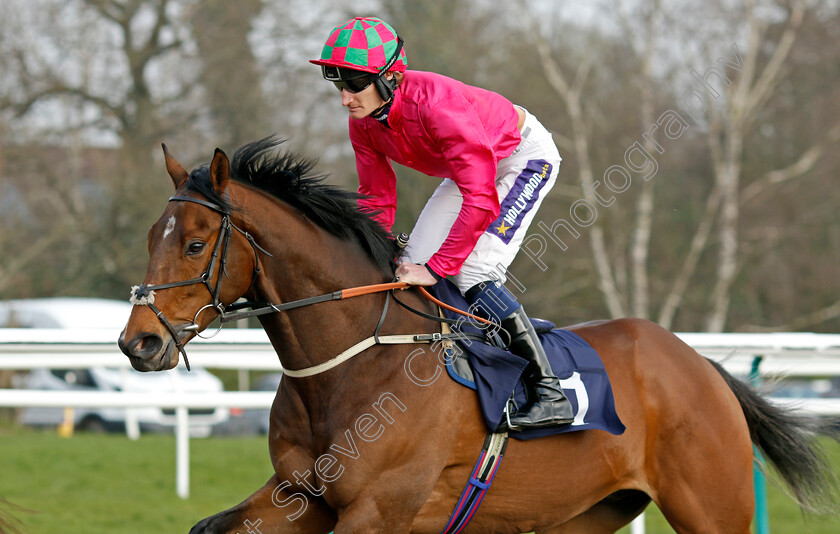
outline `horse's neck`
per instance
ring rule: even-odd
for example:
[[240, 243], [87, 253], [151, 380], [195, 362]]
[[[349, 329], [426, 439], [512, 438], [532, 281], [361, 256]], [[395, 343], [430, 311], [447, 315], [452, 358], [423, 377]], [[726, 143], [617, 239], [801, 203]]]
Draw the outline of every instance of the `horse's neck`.
[[[245, 223], [261, 247], [273, 256], [261, 255], [261, 275], [248, 296], [254, 300], [279, 304], [330, 293], [341, 289], [384, 282], [384, 276], [359, 247], [336, 237], [302, 218], [295, 210], [284, 204], [264, 197], [247, 210], [250, 220]], [[285, 368], [298, 369], [317, 364], [338, 354], [357, 341], [362, 332], [369, 330], [372, 335], [384, 303], [384, 294], [312, 305], [261, 317], [261, 321]]]
[[[360, 403], [370, 409], [387, 392], [396, 404], [388, 409], [404, 411], [408, 405], [419, 409], [430, 402], [442, 402], [450, 406], [462, 404], [448, 401], [442, 379], [432, 388], [420, 387], [406, 377], [404, 366], [409, 353], [417, 349], [412, 345], [382, 345], [369, 348], [351, 360], [318, 375], [299, 379], [285, 377], [279, 393], [283, 401], [274, 404], [273, 417], [281, 419], [288, 435], [306, 436], [311, 433], [326, 446], [344, 438], [348, 420], [351, 424], [359, 415]], [[348, 288], [390, 281], [357, 245], [337, 238], [301, 218], [297, 212], [285, 205], [266, 206], [248, 212], [259, 213], [260, 220], [248, 225], [257, 238], [257, 242], [274, 256], [261, 255], [262, 272], [248, 298], [275, 303], [284, 303]], [[284, 369], [299, 370], [326, 362], [375, 333], [379, 322], [384, 317], [380, 335], [431, 333], [439, 331], [439, 326], [392, 303], [383, 317], [388, 293], [377, 293], [344, 300], [326, 302], [283, 312], [263, 315], [260, 320], [270, 339]], [[434, 376], [440, 373], [437, 354], [431, 349], [424, 349], [426, 357], [412, 359], [412, 370], [420, 376]], [[399, 300], [424, 311], [432, 312], [430, 303], [412, 291], [399, 292]], [[372, 387], [372, 383], [388, 383], [381, 388]], [[455, 394], [456, 388], [449, 388], [450, 394]]]

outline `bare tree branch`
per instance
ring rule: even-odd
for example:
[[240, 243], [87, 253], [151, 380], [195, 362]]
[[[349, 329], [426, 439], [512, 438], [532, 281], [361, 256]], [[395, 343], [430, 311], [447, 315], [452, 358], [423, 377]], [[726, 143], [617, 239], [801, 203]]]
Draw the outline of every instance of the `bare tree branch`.
[[745, 206], [772, 187], [801, 177], [813, 168], [824, 155], [828, 147], [840, 142], [840, 123], [828, 132], [824, 138], [804, 152], [800, 156], [793, 164], [781, 169], [776, 169], [767, 173], [760, 179], [742, 189], [740, 203]]
[[683, 297], [699, 262], [701, 256], [707, 245], [720, 206], [721, 196], [720, 190], [716, 185], [707, 198], [704, 213], [692, 239], [691, 244], [671, 288], [662, 305], [657, 322], [665, 328], [671, 329], [677, 311], [682, 302]]
[[57, 81], [52, 86], [44, 90], [33, 93], [26, 101], [13, 106], [18, 117], [25, 115], [35, 103], [50, 97], [64, 95], [75, 96], [85, 101], [92, 103], [106, 111], [123, 120], [125, 119], [122, 109], [112, 105], [108, 100], [103, 97], [92, 94], [80, 87], [71, 87]]
[[[782, 66], [788, 57], [806, 8], [802, 0], [796, 0], [783, 32], [771, 57], [756, 79], [753, 73], [766, 35], [766, 24], [757, 19], [754, 1], [750, 0], [745, 3], [750, 39], [744, 63], [747, 67], [728, 96], [726, 115], [718, 117], [720, 130], [716, 127], [710, 127], [708, 137], [716, 174], [716, 183], [722, 194], [718, 228], [718, 254], [715, 284], [711, 296], [711, 307], [706, 318], [706, 330], [719, 333], [725, 327], [729, 309], [731, 290], [736, 278], [739, 259], [739, 243], [738, 226], [740, 214], [740, 185], [744, 143], [747, 125], [752, 122], [779, 82]], [[720, 141], [718, 133], [724, 138]]]
[[54, 225], [50, 233], [39, 237], [24, 249], [17, 251], [14, 257], [5, 256], [4, 259], [9, 260], [4, 264], [0, 264], [0, 293], [17, 282], [15, 277], [20, 273], [33, 267], [37, 262], [42, 253], [64, 236], [69, 232], [66, 228], [60, 225]]
[[[593, 172], [588, 142], [587, 130], [581, 102], [581, 92], [591, 66], [585, 61], [579, 66], [576, 74], [574, 86], [569, 85], [560, 67], [552, 56], [549, 46], [537, 26], [536, 21], [532, 21], [534, 27], [532, 34], [536, 36], [536, 46], [547, 79], [556, 92], [563, 98], [570, 116], [576, 159], [580, 169], [580, 177], [586, 200], [595, 205]], [[599, 284], [605, 298], [609, 312], [613, 317], [620, 317], [626, 314], [610, 263], [603, 229], [598, 221], [590, 228], [592, 252], [599, 278]]]
[[736, 329], [737, 331], [752, 332], [771, 332], [802, 331], [814, 326], [840, 317], [840, 299], [834, 303], [821, 309], [794, 319], [787, 323], [781, 325], [771, 326], [763, 326], [747, 324], [743, 325]]
[[[634, 227], [630, 247], [630, 255], [632, 282], [632, 314], [640, 318], [648, 318], [650, 314], [650, 306], [648, 262], [653, 225], [654, 195], [654, 182], [644, 180], [636, 202]], [[640, 125], [643, 130], [654, 123], [654, 97], [652, 67], [655, 50], [655, 37], [657, 33], [656, 18], [661, 8], [661, 0], [653, 0], [644, 17], [644, 43], [640, 54], [641, 62], [641, 72], [636, 80], [641, 93], [640, 114]], [[617, 11], [620, 23], [626, 34], [633, 31], [634, 26], [626, 15], [621, 2]]]
[[128, 11], [127, 6], [117, 2], [106, 0], [85, 0], [86, 3], [92, 7], [101, 15], [106, 19], [119, 24], [131, 16]]
[[[786, 26], [771, 57], [753, 86], [744, 102], [743, 116], [745, 120], [750, 121], [755, 117], [757, 111], [770, 97], [782, 73], [782, 67], [788, 56], [795, 41], [797, 32], [802, 22], [806, 8], [804, 0], [794, 0], [793, 7]], [[757, 50], [751, 53], [757, 58], [758, 52]]]

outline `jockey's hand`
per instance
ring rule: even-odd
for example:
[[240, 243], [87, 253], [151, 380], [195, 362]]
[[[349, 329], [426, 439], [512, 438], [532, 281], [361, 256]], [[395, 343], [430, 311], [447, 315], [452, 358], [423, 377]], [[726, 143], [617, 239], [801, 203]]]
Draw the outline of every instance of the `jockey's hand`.
[[428, 286], [436, 284], [438, 280], [431, 274], [425, 266], [411, 263], [402, 263], [396, 268], [395, 276], [399, 282], [404, 282], [411, 285]]

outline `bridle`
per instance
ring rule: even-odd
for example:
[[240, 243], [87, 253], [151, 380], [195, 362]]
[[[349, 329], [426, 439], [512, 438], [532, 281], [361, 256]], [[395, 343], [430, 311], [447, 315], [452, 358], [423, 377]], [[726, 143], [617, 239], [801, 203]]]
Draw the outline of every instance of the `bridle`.
[[[159, 308], [154, 305], [155, 291], [204, 283], [212, 298], [212, 303], [202, 306], [194, 316], [192, 324], [182, 327], [180, 331], [194, 331], [198, 334], [199, 326], [197, 319], [201, 312], [210, 307], [218, 313], [221, 324], [236, 320], [307, 306], [318, 303], [344, 299], [374, 293], [408, 288], [409, 284], [396, 282], [351, 288], [279, 304], [264, 302], [245, 301], [228, 304], [223, 303], [220, 298], [222, 275], [227, 276], [226, 268], [228, 251], [233, 228], [242, 234], [251, 245], [254, 255], [254, 267], [250, 288], [255, 282], [260, 274], [259, 252], [274, 257], [256, 242], [253, 236], [232, 222], [230, 209], [210, 201], [193, 197], [176, 195], [169, 198], [169, 202], [190, 202], [207, 207], [221, 214], [222, 220], [213, 252], [206, 268], [198, 277], [186, 280], [152, 285], [143, 284], [132, 287], [130, 302], [135, 305], [144, 305], [149, 307], [170, 334], [189, 371], [190, 366], [184, 346], [175, 328]], [[494, 324], [490, 321], [456, 309], [434, 298], [424, 288], [420, 287], [421, 293], [440, 306], [483, 323]], [[428, 315], [408, 307], [395, 298], [399, 304], [416, 313], [440, 322], [456, 322]], [[440, 338], [440, 334], [413, 336], [416, 341], [429, 341]], [[387, 300], [373, 339], [379, 340], [378, 333], [388, 309]], [[217, 262], [219, 274], [215, 286], [211, 283]]]
[[[206, 268], [198, 277], [186, 280], [153, 285], [142, 284], [132, 287], [130, 302], [135, 305], [146, 305], [151, 309], [170, 334], [177, 348], [183, 357], [187, 370], [191, 370], [184, 347], [174, 327], [159, 308], [154, 305], [155, 291], [191, 285], [202, 284], [206, 287], [212, 298], [212, 303], [201, 307], [195, 314], [192, 324], [182, 328], [181, 331], [198, 331], [200, 326], [197, 322], [198, 315], [207, 308], [213, 308], [218, 312], [223, 322], [240, 318], [226, 311], [226, 306], [220, 299], [222, 276], [227, 276], [226, 267], [228, 251], [233, 228], [241, 233], [249, 242], [254, 252], [254, 268], [251, 286], [261, 272], [259, 265], [259, 251], [271, 256], [266, 250], [259, 246], [249, 233], [235, 225], [231, 219], [230, 210], [218, 204], [202, 199], [185, 196], [172, 196], [168, 201], [191, 202], [205, 206], [221, 214], [222, 220], [213, 252]], [[210, 282], [219, 262], [218, 277], [215, 286]]]

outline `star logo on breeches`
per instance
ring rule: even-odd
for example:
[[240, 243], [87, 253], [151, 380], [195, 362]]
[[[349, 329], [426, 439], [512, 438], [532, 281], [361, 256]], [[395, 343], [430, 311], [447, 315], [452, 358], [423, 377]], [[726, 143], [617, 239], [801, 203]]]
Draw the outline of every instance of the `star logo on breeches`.
[[503, 221], [500, 226], [496, 227], [497, 232], [502, 235], [506, 235], [506, 231], [511, 228], [510, 227], [505, 225], [504, 221]]

